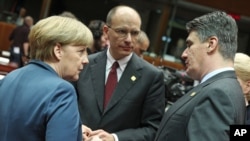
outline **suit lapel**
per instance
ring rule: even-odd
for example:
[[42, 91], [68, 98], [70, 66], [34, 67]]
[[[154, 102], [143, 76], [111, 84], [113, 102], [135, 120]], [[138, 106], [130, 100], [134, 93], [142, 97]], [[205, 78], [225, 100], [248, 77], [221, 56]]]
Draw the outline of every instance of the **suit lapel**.
[[160, 134], [161, 136], [161, 132], [164, 132], [164, 129], [167, 124], [166, 124], [167, 122], [172, 116], [177, 111], [185, 104], [191, 100], [199, 94], [200, 88], [202, 87], [201, 83], [200, 85], [196, 87], [191, 90], [186, 94], [176, 101], [173, 106], [168, 109], [164, 115], [159, 127], [155, 140], [156, 141], [159, 137]]
[[168, 112], [167, 110], [167, 116], [166, 114], [167, 118], [165, 119], [165, 123], [168, 120], [171, 115], [172, 115], [181, 107], [186, 103], [199, 94], [200, 90], [204, 87], [208, 85], [213, 82], [226, 77], [234, 77], [232, 78], [236, 77], [234, 75], [234, 71], [226, 71], [222, 73], [220, 73], [212, 77], [203, 83], [200, 84], [191, 90], [181, 98], [177, 101], [179, 102], [174, 103], [175, 107], [174, 105], [172, 109], [171, 107]]
[[95, 91], [95, 95], [97, 102], [99, 108], [102, 113], [103, 111], [103, 101], [104, 97], [105, 81], [105, 77], [106, 59], [106, 51], [103, 51], [93, 62], [91, 65], [91, 71], [93, 86]]
[[117, 104], [127, 93], [130, 88], [140, 79], [141, 75], [140, 71], [138, 71], [142, 68], [139, 62], [138, 61], [139, 59], [135, 58], [138, 56], [133, 55], [131, 59], [128, 63], [120, 79], [109, 103], [106, 108], [104, 112], [106, 113], [109, 110]]
[[179, 102], [175, 102], [173, 107], [168, 109], [168, 110], [165, 114], [166, 118], [164, 118], [163, 122], [167, 122], [170, 117], [180, 108], [185, 104], [191, 100], [199, 94], [200, 88], [201, 87], [203, 86], [198, 86], [196, 87], [195, 88], [191, 90], [186, 94], [177, 101]]

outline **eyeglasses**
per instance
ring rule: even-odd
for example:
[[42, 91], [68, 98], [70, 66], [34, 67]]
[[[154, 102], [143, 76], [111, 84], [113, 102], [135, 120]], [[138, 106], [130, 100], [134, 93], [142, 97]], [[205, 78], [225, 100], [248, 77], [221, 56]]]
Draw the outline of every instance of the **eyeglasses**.
[[107, 27], [111, 29], [114, 31], [115, 31], [116, 35], [117, 33], [119, 37], [122, 38], [126, 38], [129, 32], [131, 36], [133, 38], [139, 37], [138, 36], [140, 33], [141, 32], [137, 30], [131, 31], [126, 30], [128, 29], [117, 28], [113, 28], [109, 26]]

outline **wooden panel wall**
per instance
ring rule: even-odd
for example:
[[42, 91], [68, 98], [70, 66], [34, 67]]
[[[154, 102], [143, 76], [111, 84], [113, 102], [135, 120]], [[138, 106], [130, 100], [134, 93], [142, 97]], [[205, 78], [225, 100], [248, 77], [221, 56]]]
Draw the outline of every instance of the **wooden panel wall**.
[[3, 50], [4, 50], [8, 51], [10, 46], [9, 35], [10, 35], [12, 31], [16, 26], [12, 24], [4, 22], [0, 22], [0, 51]]

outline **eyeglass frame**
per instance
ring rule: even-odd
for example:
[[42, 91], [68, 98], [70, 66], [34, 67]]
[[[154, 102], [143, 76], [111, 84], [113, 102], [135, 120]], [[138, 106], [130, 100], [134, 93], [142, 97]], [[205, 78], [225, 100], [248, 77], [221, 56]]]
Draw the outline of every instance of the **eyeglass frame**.
[[107, 25], [107, 27], [111, 29], [121, 38], [127, 38], [129, 32], [131, 34], [129, 35], [133, 38], [137, 38], [139, 35], [141, 31], [142, 30], [136, 31], [128, 31], [127, 29], [117, 28], [112, 28], [111, 26]]

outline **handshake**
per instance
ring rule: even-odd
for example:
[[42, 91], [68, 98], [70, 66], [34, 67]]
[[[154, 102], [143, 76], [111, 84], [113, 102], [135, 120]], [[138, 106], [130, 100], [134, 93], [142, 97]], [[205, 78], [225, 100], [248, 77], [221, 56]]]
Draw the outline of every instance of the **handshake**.
[[104, 141], [102, 140], [109, 141], [115, 141], [115, 139], [113, 135], [101, 129], [100, 129], [93, 131], [88, 127], [84, 125], [82, 125], [82, 131], [83, 141]]

